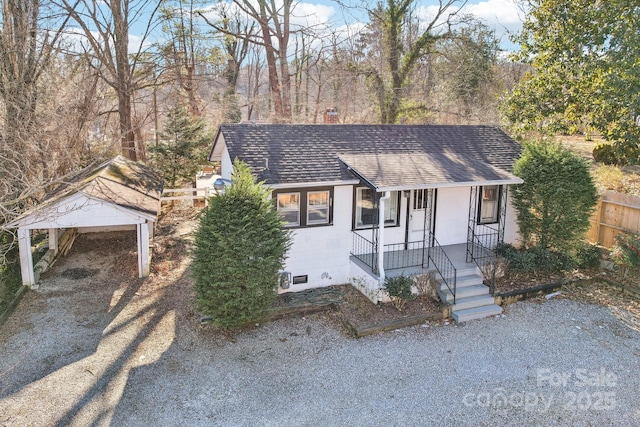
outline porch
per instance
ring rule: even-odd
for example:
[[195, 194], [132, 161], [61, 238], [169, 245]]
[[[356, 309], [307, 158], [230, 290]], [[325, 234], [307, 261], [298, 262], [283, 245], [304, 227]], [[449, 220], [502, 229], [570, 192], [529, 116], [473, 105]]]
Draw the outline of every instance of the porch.
[[361, 186], [355, 187], [351, 253], [353, 276], [364, 272], [369, 280], [365, 290], [372, 301], [389, 300], [383, 287], [386, 277], [402, 274], [409, 275], [430, 270], [438, 281], [438, 293], [442, 302], [452, 305], [453, 316], [458, 322], [480, 317], [466, 316], [465, 310], [502, 310], [494, 304], [492, 295], [496, 261], [494, 249], [504, 238], [506, 221], [508, 185], [523, 182], [518, 177], [482, 162], [448, 154], [443, 156], [420, 153], [408, 155], [342, 155], [338, 157], [361, 181]]
[[[470, 271], [476, 271], [477, 267], [487, 262], [494, 255], [494, 251], [481, 246], [472, 247], [474, 261], [468, 251], [468, 244], [464, 243], [441, 246], [436, 243], [430, 246], [420, 241], [413, 242], [388, 244], [384, 244], [383, 267], [385, 277], [394, 277], [402, 274], [407, 275], [422, 273], [429, 270], [438, 272], [452, 277], [452, 273], [462, 275]], [[378, 255], [373, 243], [360, 235], [353, 233], [353, 242], [350, 260], [357, 263], [374, 277], [379, 278]]]
[[[436, 291], [442, 302], [451, 305], [452, 316], [458, 323], [474, 319], [482, 318], [501, 313], [502, 309], [494, 303], [493, 292], [491, 281], [491, 272], [495, 272], [495, 251], [486, 246], [468, 243], [454, 244], [443, 246], [439, 245], [433, 236], [429, 236], [424, 245], [423, 241], [384, 245], [382, 256], [383, 269], [380, 271], [378, 254], [374, 251], [365, 251], [364, 248], [375, 248], [372, 242], [354, 232], [351, 261], [368, 274], [377, 284], [378, 294], [383, 293], [382, 289], [385, 278], [402, 275], [409, 276], [432, 271], [438, 281]], [[478, 236], [472, 241], [479, 241]]]
[[[476, 265], [473, 261], [467, 262], [467, 243], [449, 245], [438, 247], [428, 247], [419, 242], [410, 242], [408, 243], [388, 244], [384, 245], [384, 253], [383, 266], [386, 277], [394, 277], [401, 274], [410, 275], [435, 269], [432, 265], [430, 269], [429, 256], [430, 252], [432, 258], [439, 258], [448, 259], [457, 272], [465, 271], [469, 269], [475, 269]], [[354, 233], [353, 238], [354, 244], [351, 256], [351, 260], [366, 268], [371, 275], [378, 277], [379, 273], [377, 265], [378, 255], [363, 248], [364, 245], [372, 247], [372, 243], [365, 238]]]

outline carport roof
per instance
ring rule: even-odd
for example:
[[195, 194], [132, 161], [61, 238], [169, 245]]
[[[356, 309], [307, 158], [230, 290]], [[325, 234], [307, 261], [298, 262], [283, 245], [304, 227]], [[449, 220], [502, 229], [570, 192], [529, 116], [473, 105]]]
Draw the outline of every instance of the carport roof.
[[164, 183], [162, 177], [151, 168], [145, 165], [125, 158], [119, 155], [101, 164], [83, 169], [77, 174], [67, 179], [57, 188], [43, 199], [42, 203], [12, 222], [11, 225], [18, 226], [28, 221], [29, 217], [35, 215], [41, 210], [54, 205], [76, 194], [82, 194], [88, 197], [117, 205], [141, 213], [146, 216], [155, 218], [159, 214], [161, 197]]

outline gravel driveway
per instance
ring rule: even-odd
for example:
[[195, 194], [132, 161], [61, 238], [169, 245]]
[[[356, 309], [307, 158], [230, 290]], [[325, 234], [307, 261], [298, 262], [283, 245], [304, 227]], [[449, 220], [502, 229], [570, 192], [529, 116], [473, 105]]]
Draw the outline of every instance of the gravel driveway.
[[[81, 245], [75, 254], [57, 264], [38, 292], [30, 292], [0, 332], [0, 426], [49, 425], [181, 426], [240, 425], [570, 425], [640, 425], [640, 337], [637, 320], [609, 308], [560, 299], [509, 305], [506, 316], [456, 326], [435, 323], [357, 340], [345, 337], [335, 321], [326, 315], [280, 321], [243, 332], [231, 339], [199, 326], [190, 304], [189, 281], [186, 262], [154, 261], [157, 269], [148, 280], [135, 280], [135, 252], [111, 253], [117, 264], [111, 266], [102, 253]], [[89, 259], [94, 264], [89, 277], [78, 274]]]

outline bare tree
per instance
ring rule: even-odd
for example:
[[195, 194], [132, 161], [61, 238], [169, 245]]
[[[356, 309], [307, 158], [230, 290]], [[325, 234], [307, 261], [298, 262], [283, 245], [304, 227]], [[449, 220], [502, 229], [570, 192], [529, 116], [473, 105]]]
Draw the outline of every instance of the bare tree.
[[262, 86], [264, 66], [264, 60], [260, 54], [258, 46], [254, 45], [249, 48], [249, 60], [246, 69], [246, 96], [247, 120], [254, 120], [259, 113], [256, 110], [258, 106], [260, 95], [260, 90]]
[[220, 3], [215, 10], [218, 19], [214, 21], [201, 12], [200, 14], [207, 24], [219, 33], [225, 58], [225, 67], [224, 72], [226, 83], [223, 102], [224, 116], [225, 120], [231, 122], [239, 122], [241, 118], [241, 113], [237, 97], [237, 85], [242, 66], [249, 52], [250, 42], [256, 35], [256, 24], [245, 17], [227, 3]]
[[[93, 57], [95, 66], [100, 75], [117, 94], [120, 135], [122, 153], [130, 159], [137, 160], [137, 148], [132, 116], [132, 94], [136, 88], [134, 78], [135, 69], [142, 50], [153, 24], [160, 2], [155, 3], [144, 0], [77, 0], [73, 3], [68, 0], [61, 0], [61, 5], [82, 30], [84, 51]], [[136, 53], [129, 56], [129, 35], [131, 24], [145, 17], [147, 24]], [[84, 46], [85, 41], [89, 46]]]
[[387, 0], [383, 3], [379, 1], [375, 8], [367, 10], [372, 20], [370, 27], [379, 43], [379, 61], [359, 70], [366, 75], [379, 107], [381, 123], [396, 123], [400, 115], [410, 77], [420, 59], [434, 50], [437, 41], [450, 36], [452, 25], [456, 24], [455, 20], [466, 0], [439, 0], [438, 9], [426, 24], [417, 20], [412, 16], [415, 0]]
[[292, 12], [295, 7], [296, 0], [283, 0], [279, 2], [272, 0], [234, 0], [235, 4], [257, 22], [261, 33], [256, 37], [244, 34], [239, 36], [247, 38], [252, 42], [257, 43], [264, 47], [268, 71], [268, 78], [275, 115], [275, 120], [281, 122], [292, 122], [291, 95], [291, 76], [289, 68], [288, 53], [289, 41], [291, 33], [290, 26], [290, 20]]
[[160, 54], [165, 59], [167, 79], [177, 82], [180, 89], [186, 94], [187, 104], [192, 115], [201, 116], [203, 107], [198, 91], [198, 65], [209, 61], [207, 49], [212, 37], [200, 29], [197, 18], [201, 16], [201, 8], [205, 3], [198, 0], [172, 0], [164, 2], [160, 11], [163, 33], [168, 37], [167, 41], [159, 46]]
[[5, 226], [26, 210], [30, 209], [69, 174], [93, 162], [111, 154], [102, 150], [110, 147], [91, 147], [93, 141], [91, 134], [92, 124], [99, 114], [96, 94], [100, 89], [100, 81], [94, 70], [83, 61], [59, 53], [51, 58], [48, 65], [38, 78], [37, 100], [32, 118], [33, 122], [29, 134], [21, 133], [20, 139], [15, 141], [18, 146], [11, 146], [3, 140], [0, 155], [0, 266], [4, 260], [5, 253], [15, 244], [11, 237], [5, 238], [10, 231]]
[[2, 23], [0, 30], [0, 98], [4, 109], [2, 132], [0, 136], [0, 153], [3, 165], [3, 195], [20, 193], [24, 188], [25, 184], [21, 178], [28, 169], [29, 149], [34, 141], [33, 136], [37, 126], [36, 116], [39, 99], [38, 85], [43, 74], [49, 67], [60, 42], [62, 33], [67, 21], [54, 11], [50, 3], [37, 0], [3, 0], [1, 13]]

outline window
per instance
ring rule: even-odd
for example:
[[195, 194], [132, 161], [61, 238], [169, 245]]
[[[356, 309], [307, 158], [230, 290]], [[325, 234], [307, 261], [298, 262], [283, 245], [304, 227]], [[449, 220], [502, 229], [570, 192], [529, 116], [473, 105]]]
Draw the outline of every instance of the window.
[[373, 199], [374, 191], [368, 188], [357, 188], [356, 193], [356, 227], [358, 228], [372, 225], [376, 216], [376, 211], [374, 208], [374, 203]]
[[300, 193], [281, 193], [277, 195], [277, 208], [286, 224], [287, 227], [296, 226], [300, 225]]
[[333, 187], [317, 187], [308, 189], [304, 188], [298, 189], [294, 192], [285, 190], [274, 191], [272, 196], [275, 200], [277, 210], [281, 215], [285, 223], [285, 227], [307, 227], [332, 225], [333, 217], [333, 208], [332, 203], [333, 191]]
[[420, 189], [416, 190], [413, 190], [413, 210], [424, 210], [427, 208], [428, 198], [428, 190], [424, 189]]
[[384, 219], [385, 225], [397, 225], [398, 207], [398, 192], [391, 192], [391, 196], [385, 203], [385, 215]]
[[329, 200], [330, 198], [329, 191], [313, 191], [307, 193], [307, 224], [325, 224], [329, 223]]
[[494, 185], [492, 186], [487, 186], [481, 187], [481, 194], [478, 223], [483, 224], [498, 223], [499, 208], [500, 186]]
[[[355, 228], [365, 228], [371, 226], [378, 221], [377, 208], [374, 203], [375, 192], [371, 189], [366, 187], [360, 187], [356, 189], [356, 211]], [[384, 221], [386, 226], [395, 226], [398, 222], [398, 200], [399, 192], [393, 191], [389, 199], [385, 203]]]

